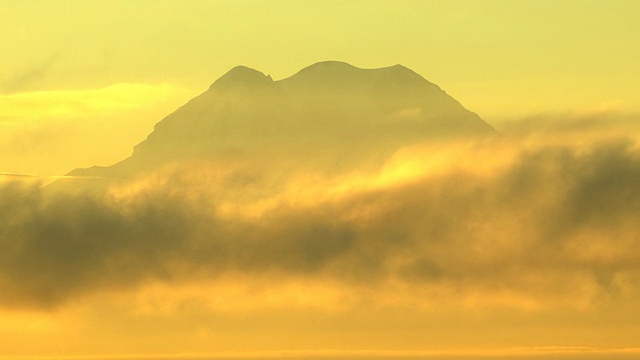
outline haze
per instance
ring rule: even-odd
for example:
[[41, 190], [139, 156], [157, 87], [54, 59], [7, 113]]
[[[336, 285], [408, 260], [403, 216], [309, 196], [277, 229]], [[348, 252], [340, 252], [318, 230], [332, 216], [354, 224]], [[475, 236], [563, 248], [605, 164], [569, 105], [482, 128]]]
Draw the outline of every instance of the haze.
[[640, 355], [640, 251], [640, 131], [637, 59], [640, 55], [639, 3], [632, 1], [367, 1], [286, 1], [84, 2], [64, 1], [16, 2], [0, 0], [0, 30], [4, 52], [0, 59], [0, 359], [120, 358], [387, 359], [427, 358], [630, 359]]

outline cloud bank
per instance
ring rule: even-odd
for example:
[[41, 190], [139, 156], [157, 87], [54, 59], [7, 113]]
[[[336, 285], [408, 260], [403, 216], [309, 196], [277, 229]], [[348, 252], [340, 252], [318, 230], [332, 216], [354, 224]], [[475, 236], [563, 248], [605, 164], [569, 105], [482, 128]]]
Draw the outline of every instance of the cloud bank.
[[[53, 309], [95, 294], [134, 291], [159, 285], [187, 298], [198, 296], [216, 298], [216, 284], [261, 284], [259, 293], [238, 292], [250, 308], [264, 306], [278, 289], [319, 294], [315, 300], [283, 296], [275, 300], [279, 306], [320, 306], [330, 300], [344, 308], [365, 302], [373, 305], [493, 307], [535, 310], [562, 307], [586, 309], [638, 296], [640, 280], [640, 227], [636, 222], [640, 209], [640, 147], [633, 131], [636, 120], [609, 122], [608, 115], [586, 121], [573, 118], [557, 124], [554, 119], [516, 122], [501, 138], [472, 143], [420, 144], [401, 149], [374, 170], [304, 172], [308, 168], [247, 160], [245, 164], [195, 161], [176, 164], [140, 178], [116, 182], [105, 191], [63, 191], [22, 182], [0, 182], [0, 306], [9, 309]], [[213, 292], [197, 295], [188, 288], [194, 284], [209, 284]]]

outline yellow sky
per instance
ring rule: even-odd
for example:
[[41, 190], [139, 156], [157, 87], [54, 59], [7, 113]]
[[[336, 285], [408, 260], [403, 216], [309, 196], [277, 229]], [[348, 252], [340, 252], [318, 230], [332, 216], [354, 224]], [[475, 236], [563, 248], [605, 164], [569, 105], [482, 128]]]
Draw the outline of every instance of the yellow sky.
[[640, 80], [636, 60], [640, 55], [640, 30], [636, 20], [640, 12], [640, 4], [633, 0], [595, 1], [339, 1], [285, 1], [191, 1], [176, 3], [172, 1], [126, 2], [41, 1], [35, 2], [2, 1], [0, 11], [3, 55], [0, 61], [0, 89], [5, 93], [39, 90], [93, 89], [120, 83], [166, 83], [191, 89], [196, 94], [233, 66], [243, 64], [271, 74], [276, 79], [290, 76], [299, 69], [321, 60], [342, 60], [360, 67], [380, 67], [401, 63], [441, 86], [486, 118], [545, 110], [583, 108], [618, 101], [638, 111], [638, 95], [633, 85]]
[[[640, 81], [637, 60], [640, 56], [639, 2], [635, 1], [326, 1], [135, 1], [94, 2], [45, 0], [36, 2], [0, 1], [0, 26], [3, 54], [0, 58], [0, 124], [0, 152], [6, 154], [5, 172], [26, 172], [50, 175], [64, 173], [76, 167], [113, 163], [129, 153], [132, 145], [144, 139], [156, 122], [190, 98], [205, 90], [212, 82], [235, 65], [243, 64], [282, 79], [317, 61], [334, 59], [369, 69], [402, 63], [441, 87], [491, 124], [547, 111], [587, 111], [604, 108], [640, 112], [640, 96], [636, 86]], [[9, 149], [29, 138], [42, 136], [53, 121], [60, 132], [68, 131], [67, 145], [47, 140], [67, 156], [68, 161], [30, 161], [29, 146], [20, 162]], [[121, 132], [119, 126], [108, 127], [103, 124], [129, 124], [127, 140], [113, 144], [111, 152], [95, 151], [93, 157], [71, 155], [70, 148], [80, 153], [91, 152], [89, 146], [73, 134], [79, 132], [94, 139]], [[118, 114], [105, 121], [105, 112], [92, 105], [97, 101], [108, 101], [115, 89], [124, 89], [123, 96], [138, 91], [128, 103], [111, 104], [110, 111]], [[83, 111], [65, 111], [66, 125], [61, 125], [59, 107], [52, 107], [50, 99], [70, 95]], [[13, 100], [26, 97], [38, 110], [22, 113], [25, 104]], [[81, 125], [96, 121], [99, 133], [83, 130]], [[87, 91], [89, 95], [76, 98], [77, 91]], [[97, 100], [98, 94], [105, 94], [106, 100]], [[81, 104], [90, 96], [92, 104]], [[121, 84], [134, 84], [135, 90]]]
[[[640, 1], [630, 0], [507, 0], [339, 1], [335, 0], [211, 1], [0, 1], [0, 359], [165, 355], [189, 358], [201, 354], [266, 357], [318, 355], [339, 358], [382, 356], [473, 356], [477, 355], [630, 356], [638, 355], [640, 277], [638, 233], [640, 134], [636, 114], [640, 112]], [[239, 63], [281, 80], [316, 62], [332, 59], [371, 69], [402, 64], [434, 83], [504, 134], [486, 141], [413, 144], [345, 170], [336, 168], [327, 155], [267, 152], [236, 162], [233, 157], [168, 165], [109, 185], [104, 192], [82, 192], [84, 179], [69, 177], [58, 183], [78, 192], [40, 186], [76, 168], [112, 164], [129, 156], [157, 123]]]

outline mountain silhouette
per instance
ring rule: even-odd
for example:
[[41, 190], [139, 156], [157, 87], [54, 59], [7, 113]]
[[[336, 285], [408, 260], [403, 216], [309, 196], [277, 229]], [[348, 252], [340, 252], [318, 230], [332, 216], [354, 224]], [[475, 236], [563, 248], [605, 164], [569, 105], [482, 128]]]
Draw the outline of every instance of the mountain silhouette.
[[475, 113], [469, 111], [440, 88], [406, 67], [399, 65], [375, 69], [362, 69], [343, 62], [327, 61], [317, 63], [301, 70], [289, 78], [276, 81], [259, 71], [243, 66], [237, 66], [214, 82], [207, 90], [160, 121], [146, 140], [135, 146], [132, 156], [110, 167], [96, 167], [75, 170], [69, 175], [92, 176], [132, 176], [168, 163], [189, 159], [208, 158], [242, 159], [260, 156], [268, 156], [275, 160], [291, 155], [321, 163], [327, 161], [348, 165], [370, 157], [387, 155], [401, 147], [420, 142], [465, 137], [475, 137], [496, 134], [495, 130]]

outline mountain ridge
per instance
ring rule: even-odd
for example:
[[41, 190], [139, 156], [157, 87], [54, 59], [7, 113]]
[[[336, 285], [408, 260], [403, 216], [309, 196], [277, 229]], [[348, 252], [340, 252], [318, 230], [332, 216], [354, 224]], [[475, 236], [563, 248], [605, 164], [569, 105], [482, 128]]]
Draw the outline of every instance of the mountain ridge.
[[466, 109], [443, 90], [412, 70], [399, 64], [375, 69], [362, 69], [341, 61], [322, 61], [304, 68], [287, 78], [274, 81], [269, 75], [243, 65], [236, 66], [216, 80], [207, 90], [159, 121], [145, 140], [135, 146], [132, 156], [110, 166], [73, 170], [71, 175], [131, 176], [170, 162], [193, 158], [251, 157], [269, 153], [278, 158], [287, 154], [313, 157], [322, 153], [331, 153], [335, 161], [358, 161], [358, 156], [366, 156], [370, 153], [390, 153], [401, 147], [424, 141], [434, 141], [456, 137], [479, 137], [496, 134], [495, 130], [476, 114]]
[[211, 89], [215, 89], [218, 87], [232, 86], [238, 84], [243, 84], [248, 85], [269, 83], [274, 81], [271, 77], [257, 70], [242, 65], [238, 65], [230, 70], [218, 79], [208, 88]]

